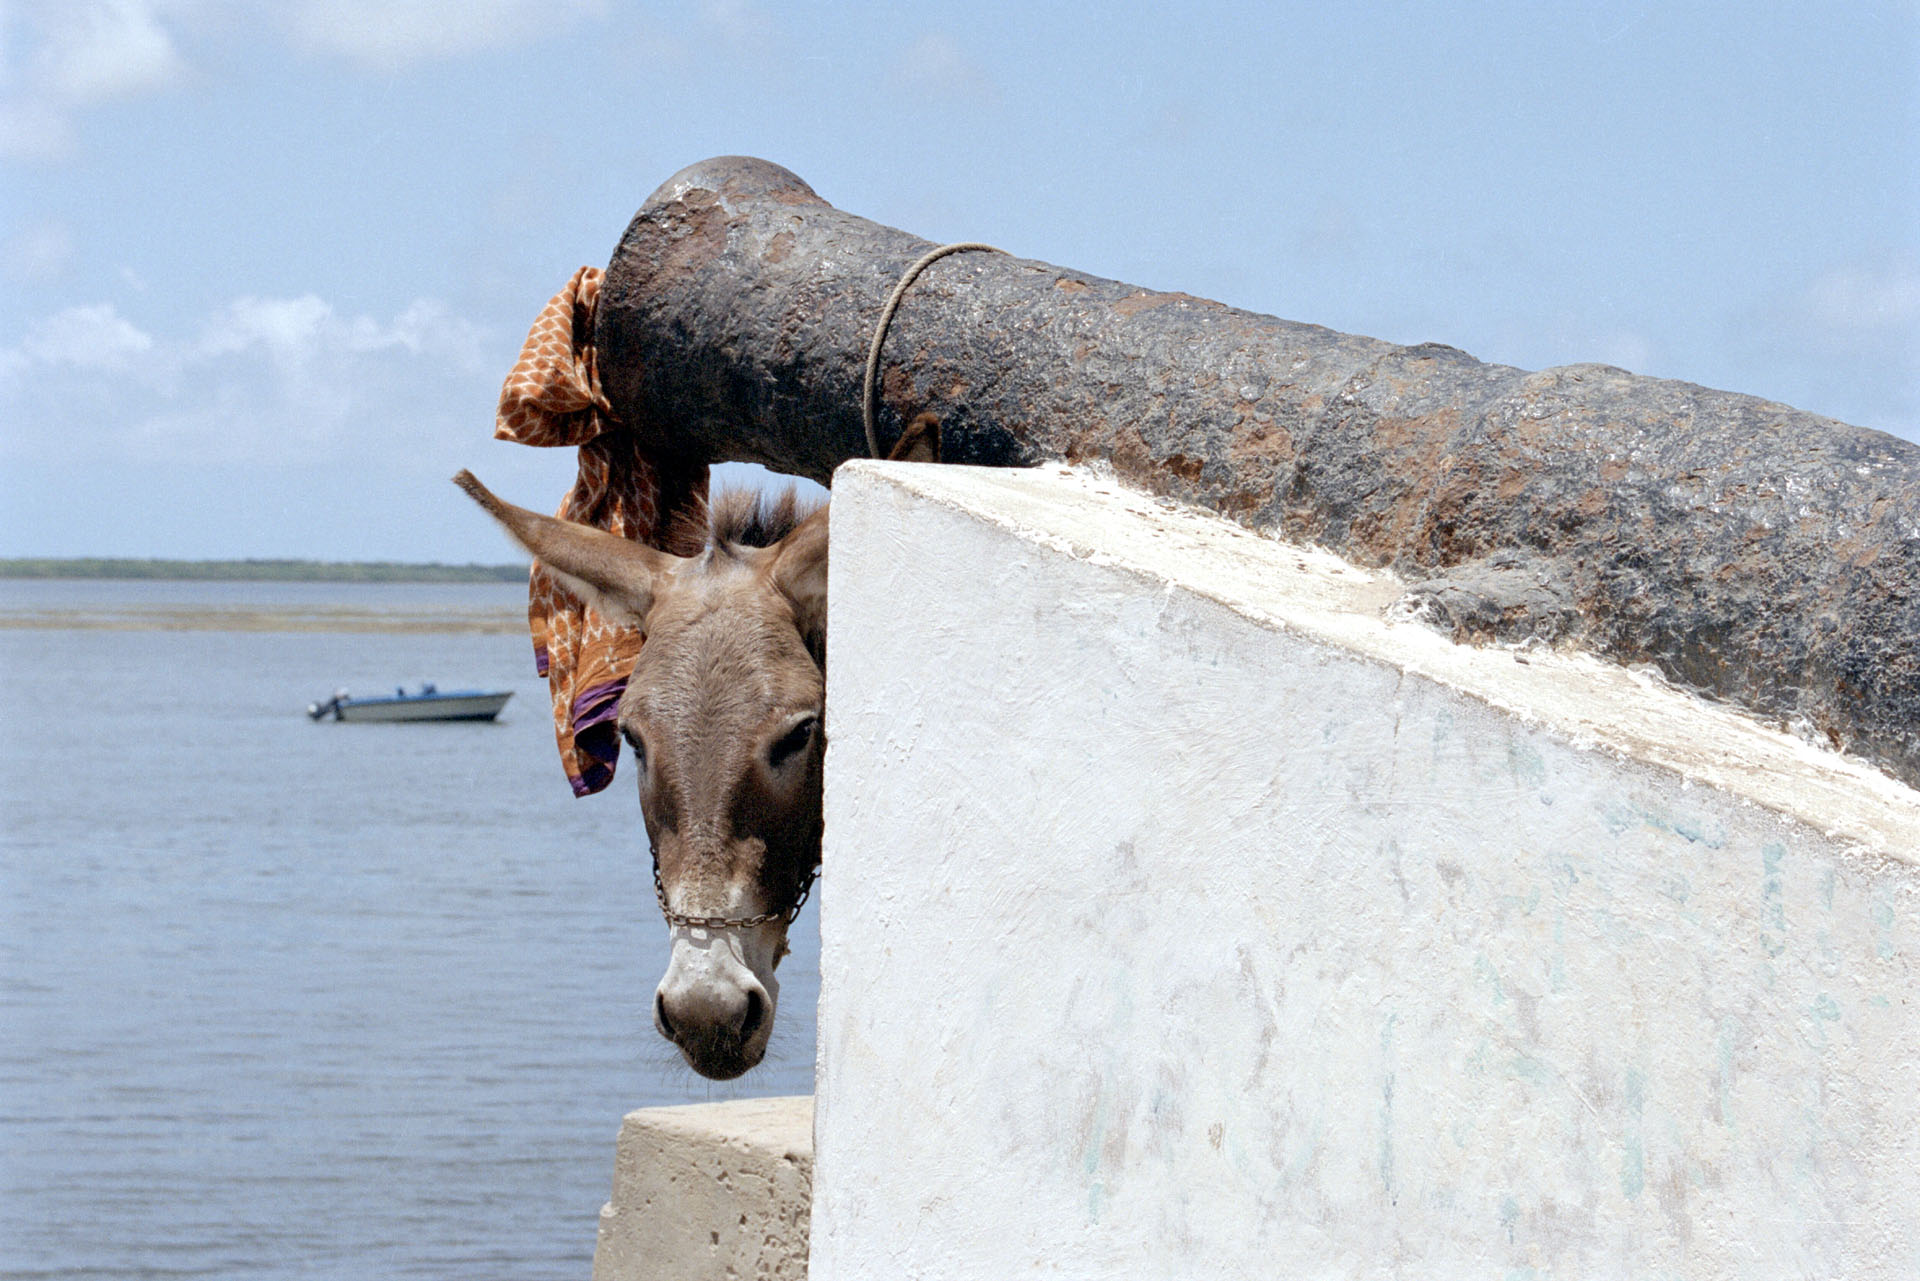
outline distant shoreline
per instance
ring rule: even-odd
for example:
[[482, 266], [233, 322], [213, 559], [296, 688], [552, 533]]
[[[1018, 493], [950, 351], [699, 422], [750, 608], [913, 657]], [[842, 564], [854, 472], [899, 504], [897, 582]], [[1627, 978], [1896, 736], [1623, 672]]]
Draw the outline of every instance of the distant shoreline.
[[382, 583], [465, 583], [525, 581], [526, 565], [502, 565], [383, 562], [332, 562], [289, 559], [185, 560], [118, 558], [0, 558], [0, 579], [111, 579], [209, 581], [312, 581]]

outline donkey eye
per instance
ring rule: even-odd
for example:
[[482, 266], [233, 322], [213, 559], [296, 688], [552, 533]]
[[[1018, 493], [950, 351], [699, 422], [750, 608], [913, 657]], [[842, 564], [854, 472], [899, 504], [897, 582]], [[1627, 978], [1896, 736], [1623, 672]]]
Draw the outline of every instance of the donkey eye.
[[620, 730], [621, 735], [632, 749], [637, 766], [644, 769], [646, 764], [646, 753], [643, 741], [638, 734], [623, 726]]
[[771, 746], [768, 755], [770, 764], [777, 769], [811, 744], [819, 722], [816, 717], [809, 717], [795, 725]]

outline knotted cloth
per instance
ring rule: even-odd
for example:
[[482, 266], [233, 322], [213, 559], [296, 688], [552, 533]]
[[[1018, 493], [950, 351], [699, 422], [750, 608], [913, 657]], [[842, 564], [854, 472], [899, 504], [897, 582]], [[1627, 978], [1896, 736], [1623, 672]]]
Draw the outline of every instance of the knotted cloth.
[[[599, 384], [592, 328], [603, 272], [582, 266], [540, 312], [502, 389], [493, 436], [531, 446], [577, 446], [578, 476], [555, 515], [665, 549], [677, 513], [706, 497], [706, 467], [645, 455], [633, 434], [614, 417]], [[598, 792], [612, 781], [618, 757], [617, 705], [643, 641], [638, 630], [612, 623], [557, 583], [536, 563], [530, 572], [528, 617], [537, 670], [549, 680], [559, 757], [576, 797]]]

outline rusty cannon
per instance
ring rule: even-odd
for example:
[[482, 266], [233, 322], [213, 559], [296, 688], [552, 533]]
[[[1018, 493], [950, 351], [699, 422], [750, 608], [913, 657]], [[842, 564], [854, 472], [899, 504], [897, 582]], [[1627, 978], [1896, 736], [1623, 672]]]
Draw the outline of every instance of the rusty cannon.
[[[1656, 668], [1676, 683], [1800, 730], [1920, 786], [1920, 445], [1755, 398], [1588, 364], [1532, 372], [1481, 362], [1445, 345], [1398, 346], [1003, 254], [971, 252], [941, 258], [907, 292], [884, 338], [875, 429], [882, 453], [918, 415], [934, 416], [942, 461], [996, 465], [1105, 460], [1126, 482], [1405, 577], [1411, 606], [1462, 641], [1553, 642]], [[825, 482], [839, 462], [869, 454], [862, 407], [868, 348], [889, 293], [931, 242], [833, 208], [790, 171], [762, 160], [726, 156], [684, 168], [650, 196], [629, 225], [607, 269], [593, 333], [605, 395], [641, 447], [693, 463], [742, 458]]]

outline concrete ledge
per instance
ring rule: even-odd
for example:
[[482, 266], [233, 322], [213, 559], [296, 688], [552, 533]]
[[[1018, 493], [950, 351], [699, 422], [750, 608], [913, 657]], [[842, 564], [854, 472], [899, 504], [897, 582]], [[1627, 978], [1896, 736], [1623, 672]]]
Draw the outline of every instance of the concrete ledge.
[[812, 1172], [813, 1098], [802, 1096], [643, 1109], [625, 1116], [618, 1141], [612, 1199], [601, 1211], [593, 1273], [594, 1281], [798, 1281], [807, 1275], [809, 1213]]
[[1087, 472], [855, 464], [837, 473], [834, 500], [817, 1164], [810, 1263], [814, 1280], [1119, 1276], [1913, 1278], [1920, 1268], [1920, 793], [1748, 716], [1578, 653], [1460, 646], [1410, 618], [1395, 579], [1144, 498]]

